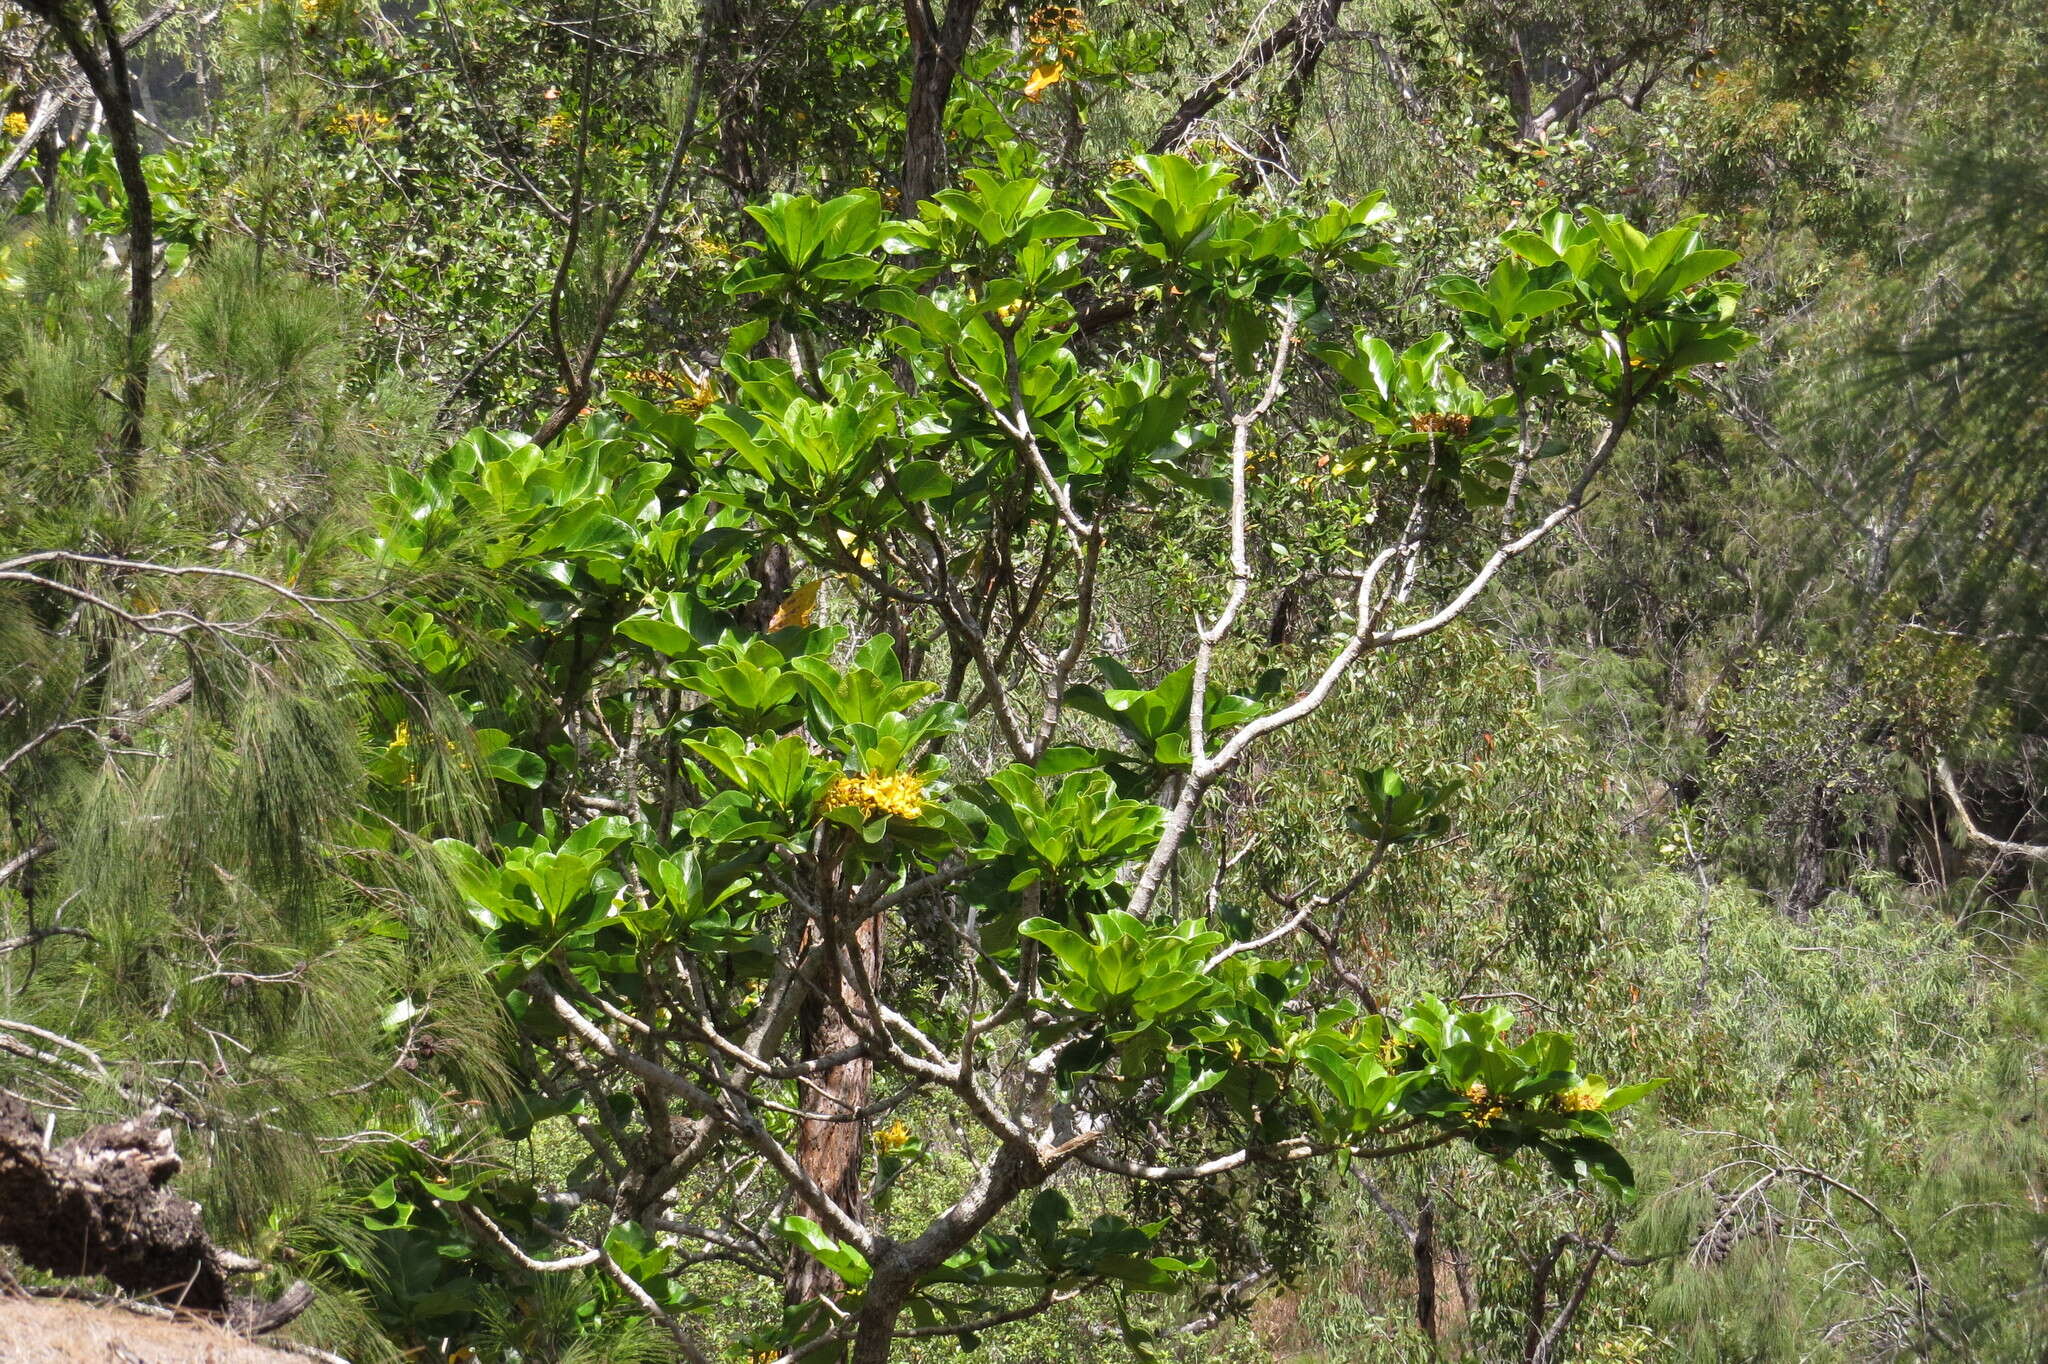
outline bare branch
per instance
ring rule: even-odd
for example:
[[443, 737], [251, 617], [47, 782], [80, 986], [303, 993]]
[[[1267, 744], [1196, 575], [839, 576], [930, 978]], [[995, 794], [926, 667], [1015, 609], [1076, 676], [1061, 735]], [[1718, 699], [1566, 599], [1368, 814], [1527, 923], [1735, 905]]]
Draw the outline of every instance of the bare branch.
[[2021, 843], [1998, 838], [1981, 829], [1971, 815], [1945, 756], [1937, 756], [1934, 761], [1934, 769], [1939, 781], [1967, 835], [1971, 840], [1993, 850], [2002, 857], [2011, 856], [2033, 861], [2048, 861], [2048, 845]]

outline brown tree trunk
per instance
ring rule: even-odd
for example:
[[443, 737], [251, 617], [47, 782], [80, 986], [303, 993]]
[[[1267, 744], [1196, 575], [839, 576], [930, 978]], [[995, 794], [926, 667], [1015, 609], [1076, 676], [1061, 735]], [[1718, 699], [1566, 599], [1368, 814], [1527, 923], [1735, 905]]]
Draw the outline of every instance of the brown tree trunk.
[[[798, 1106], [809, 1115], [797, 1119], [797, 1162], [821, 1191], [857, 1221], [866, 1217], [866, 1202], [861, 1181], [865, 1128], [863, 1113], [872, 1096], [873, 1062], [864, 1056], [820, 1071], [799, 1089]], [[862, 1040], [845, 1015], [866, 1021], [858, 980], [846, 979], [836, 962], [828, 962], [811, 999], [804, 1006], [799, 1020], [803, 1059], [812, 1060], [856, 1047]], [[841, 1284], [833, 1271], [804, 1253], [793, 1255], [784, 1286], [786, 1304], [797, 1305], [837, 1291]], [[851, 948], [870, 982], [878, 982], [883, 964], [883, 939], [880, 915], [853, 929]], [[818, 1209], [799, 1197], [796, 1212], [829, 1228]], [[838, 999], [845, 1012], [826, 1003], [828, 996]]]
[[946, 0], [944, 18], [935, 18], [929, 0], [904, 0], [913, 64], [906, 125], [904, 169], [899, 212], [912, 217], [917, 203], [928, 198], [940, 188], [945, 176], [945, 140], [944, 117], [953, 81], [972, 35], [981, 0]]
[[709, 0], [704, 7], [704, 39], [712, 56], [706, 72], [716, 94], [718, 127], [718, 161], [721, 176], [737, 204], [745, 204], [759, 195], [761, 184], [752, 138], [761, 116], [759, 82], [754, 77], [750, 60], [753, 36], [740, 21], [736, 0]]
[[1825, 785], [1816, 783], [1810, 791], [1805, 819], [1795, 839], [1793, 877], [1785, 899], [1786, 912], [1796, 921], [1806, 922], [1827, 893], [1825, 861], [1831, 822]]
[[896, 1325], [914, 1282], [912, 1277], [886, 1271], [876, 1275], [865, 1291], [848, 1364], [890, 1364]]
[[1417, 1294], [1416, 1307], [1418, 1327], [1426, 1338], [1433, 1342], [1438, 1338], [1437, 1311], [1436, 1250], [1433, 1202], [1425, 1196], [1418, 1211], [1411, 1246], [1417, 1277]]
[[1528, 1364], [1536, 1358], [1545, 1334], [1550, 1281], [1566, 1243], [1560, 1238], [1537, 1263], [1531, 1280], [1530, 1303], [1522, 1350], [1523, 1364]]
[[738, 608], [737, 614], [745, 628], [756, 633], [767, 633], [782, 602], [789, 596], [795, 585], [793, 566], [786, 545], [778, 541], [769, 544], [755, 553], [749, 561], [748, 573], [761, 587], [754, 601]]

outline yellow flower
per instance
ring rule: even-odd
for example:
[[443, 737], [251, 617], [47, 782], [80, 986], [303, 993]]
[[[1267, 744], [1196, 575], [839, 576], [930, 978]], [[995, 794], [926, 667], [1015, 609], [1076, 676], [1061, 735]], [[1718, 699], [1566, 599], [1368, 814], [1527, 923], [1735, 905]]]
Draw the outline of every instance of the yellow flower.
[[896, 1152], [908, 1144], [911, 1139], [910, 1131], [902, 1120], [898, 1119], [889, 1127], [873, 1133], [873, 1139], [882, 1152], [886, 1154]]
[[25, 113], [15, 111], [5, 115], [4, 119], [0, 119], [0, 128], [4, 128], [6, 135], [18, 138], [26, 135], [29, 125], [29, 121]]
[[404, 748], [408, 746], [411, 740], [409, 723], [401, 721], [397, 726], [389, 746], [393, 748]]
[[1597, 1111], [1602, 1108], [1607, 1096], [1605, 1085], [1589, 1080], [1582, 1080], [1575, 1085], [1555, 1095], [1554, 1102], [1557, 1109], [1570, 1113]]
[[717, 401], [719, 393], [708, 372], [701, 374], [690, 374], [686, 372], [683, 376], [689, 386], [689, 390], [670, 404], [671, 410], [692, 415], [700, 414]]
[[858, 775], [840, 775], [830, 783], [819, 802], [820, 810], [848, 807], [857, 808], [867, 819], [883, 815], [913, 821], [924, 812], [924, 781], [914, 773], [881, 774], [869, 772]]
[[1041, 6], [1031, 14], [1029, 22], [1034, 32], [1054, 32], [1077, 33], [1086, 31], [1085, 19], [1078, 6], [1047, 4]]
[[1464, 1090], [1465, 1097], [1471, 1108], [1466, 1120], [1473, 1126], [1486, 1127], [1506, 1113], [1505, 1105], [1493, 1098], [1485, 1083], [1476, 1081]]
[[1056, 60], [1037, 65], [1023, 88], [1022, 93], [1027, 100], [1036, 102], [1046, 90], [1066, 79], [1064, 62]]
[[547, 145], [554, 145], [564, 140], [571, 130], [573, 121], [565, 111], [557, 110], [540, 118], [537, 122], [537, 127]]
[[688, 415], [699, 414], [718, 400], [719, 393], [709, 371], [700, 373], [685, 366], [680, 370], [653, 368], [640, 368], [623, 371], [619, 376], [619, 381], [655, 391], [657, 395], [668, 395], [667, 410]]
[[368, 137], [381, 135], [391, 121], [389, 116], [378, 111], [368, 109], [344, 110], [336, 112], [328, 121], [327, 129], [331, 134], [344, 135], [353, 134]]
[[1069, 50], [1071, 38], [1088, 32], [1088, 26], [1078, 6], [1047, 4], [1041, 6], [1029, 16], [1029, 42], [1034, 47], [1054, 47], [1064, 53]]
[[798, 587], [779, 604], [769, 623], [769, 633], [788, 628], [805, 628], [811, 625], [824, 579], [818, 579]]
[[1471, 415], [1459, 413], [1422, 413], [1411, 418], [1411, 428], [1417, 432], [1434, 434], [1441, 433], [1461, 438], [1469, 434], [1472, 423]]

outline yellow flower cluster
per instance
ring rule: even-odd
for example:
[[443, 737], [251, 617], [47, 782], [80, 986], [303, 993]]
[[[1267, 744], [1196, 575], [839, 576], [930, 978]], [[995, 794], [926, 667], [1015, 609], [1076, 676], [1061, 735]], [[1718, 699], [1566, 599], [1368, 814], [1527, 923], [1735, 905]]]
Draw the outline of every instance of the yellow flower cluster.
[[1458, 413], [1426, 413], [1413, 416], [1410, 427], [1418, 433], [1447, 434], [1457, 437], [1463, 437], [1470, 433], [1472, 419], [1469, 415]]
[[1466, 1119], [1474, 1126], [1486, 1127], [1506, 1113], [1504, 1104], [1491, 1096], [1485, 1083], [1476, 1081], [1463, 1092], [1471, 1110]]
[[1085, 17], [1077, 5], [1044, 4], [1029, 16], [1031, 46], [1064, 46], [1067, 39], [1089, 31]]
[[328, 120], [327, 129], [330, 133], [340, 135], [352, 134], [370, 136], [380, 133], [391, 123], [390, 116], [378, 111], [367, 109], [339, 110]]
[[898, 1119], [889, 1127], [873, 1133], [873, 1140], [882, 1153], [889, 1154], [902, 1149], [911, 1139], [910, 1131], [902, 1120]]
[[1072, 38], [1089, 31], [1085, 19], [1078, 7], [1070, 5], [1044, 4], [1030, 16], [1029, 50], [1035, 54], [1032, 72], [1021, 92], [1026, 99], [1035, 102], [1051, 87], [1067, 79], [1066, 62], [1073, 54]]
[[1238, 149], [1230, 142], [1215, 138], [1197, 138], [1186, 142], [1180, 150], [1181, 154], [1194, 163], [1201, 164], [1213, 162], [1234, 163], [1242, 159]]
[[26, 135], [29, 127], [29, 120], [25, 113], [18, 111], [6, 113], [4, 120], [0, 120], [0, 128], [3, 128], [7, 136], [18, 138]]
[[1607, 1097], [1601, 1088], [1583, 1080], [1576, 1085], [1557, 1094], [1554, 1100], [1557, 1109], [1566, 1112], [1587, 1112], [1600, 1110]]
[[559, 109], [543, 116], [537, 120], [537, 128], [547, 145], [555, 145], [566, 139], [572, 129], [573, 121], [568, 113]]
[[654, 391], [666, 400], [669, 411], [691, 415], [699, 414], [718, 400], [718, 391], [709, 374], [701, 374], [658, 368], [643, 368], [625, 371], [620, 377], [625, 382]]
[[866, 819], [884, 815], [909, 820], [917, 819], [924, 811], [924, 781], [913, 773], [882, 774], [865, 773], [835, 777], [820, 799], [820, 810], [850, 806], [859, 809]]

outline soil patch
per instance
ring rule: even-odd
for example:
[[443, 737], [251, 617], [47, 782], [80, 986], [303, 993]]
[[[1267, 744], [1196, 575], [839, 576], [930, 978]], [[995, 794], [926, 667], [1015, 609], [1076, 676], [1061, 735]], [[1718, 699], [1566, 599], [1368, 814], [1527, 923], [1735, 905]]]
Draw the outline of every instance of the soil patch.
[[155, 1318], [116, 1308], [60, 1300], [0, 1297], [0, 1364], [305, 1364], [305, 1357], [269, 1349], [207, 1322]]

